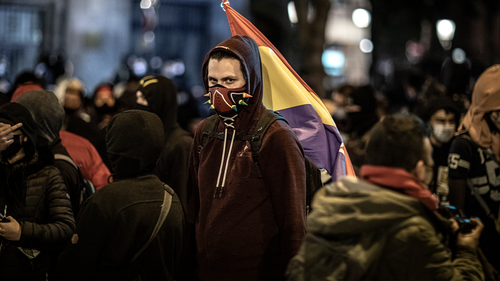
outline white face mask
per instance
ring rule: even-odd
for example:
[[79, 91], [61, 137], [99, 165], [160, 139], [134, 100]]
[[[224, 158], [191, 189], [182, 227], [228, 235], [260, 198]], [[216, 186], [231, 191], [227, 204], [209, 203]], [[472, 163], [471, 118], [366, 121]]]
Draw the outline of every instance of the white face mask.
[[436, 139], [440, 142], [442, 143], [446, 143], [450, 141], [450, 140], [453, 136], [455, 132], [455, 125], [449, 124], [451, 125], [447, 125], [438, 124], [431, 126], [432, 128], [433, 134]]

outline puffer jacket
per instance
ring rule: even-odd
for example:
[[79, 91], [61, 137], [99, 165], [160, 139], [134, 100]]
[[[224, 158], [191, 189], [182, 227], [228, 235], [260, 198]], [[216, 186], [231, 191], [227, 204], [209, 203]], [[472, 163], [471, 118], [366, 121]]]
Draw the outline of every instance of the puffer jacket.
[[[45, 280], [45, 275], [50, 264], [49, 251], [63, 248], [68, 242], [75, 228], [75, 222], [71, 208], [71, 203], [62, 177], [58, 169], [53, 166], [46, 166], [27, 178], [27, 194], [25, 206], [19, 214], [10, 214], [7, 207], [7, 215], [11, 215], [19, 222], [22, 234], [19, 241], [13, 242], [2, 239], [3, 244], [0, 253], [0, 275], [2, 280], [9, 280], [13, 278], [27, 280]], [[22, 247], [28, 253], [32, 248], [41, 252], [35, 258], [30, 259], [17, 247]]]
[[439, 218], [423, 204], [412, 197], [373, 185], [353, 177], [346, 177], [317, 191], [313, 201], [313, 212], [309, 215], [307, 224], [308, 232], [299, 252], [292, 260], [288, 268], [288, 280], [295, 280], [484, 280], [481, 264], [475, 250], [466, 246], [457, 246], [454, 260], [450, 250], [443, 239], [447, 236], [448, 226], [446, 220]]

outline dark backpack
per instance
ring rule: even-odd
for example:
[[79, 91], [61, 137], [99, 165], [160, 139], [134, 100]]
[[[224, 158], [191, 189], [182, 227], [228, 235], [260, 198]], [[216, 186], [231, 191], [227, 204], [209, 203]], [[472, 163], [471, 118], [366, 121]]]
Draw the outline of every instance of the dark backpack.
[[73, 212], [76, 216], [82, 203], [96, 191], [92, 183], [86, 179], [79, 168], [76, 164], [71, 158], [66, 155], [57, 153], [53, 155], [55, 160], [62, 160], [67, 162], [74, 166], [78, 173], [78, 179], [77, 181], [79, 184], [78, 190], [80, 190], [80, 195], [78, 199], [74, 198], [71, 198], [72, 205], [73, 209]]
[[[236, 139], [251, 142], [252, 157], [258, 172], [259, 177], [262, 178], [263, 176], [259, 163], [259, 153], [262, 143], [263, 137], [268, 128], [277, 120], [282, 120], [288, 124], [287, 120], [278, 112], [270, 110], [266, 110], [260, 118], [252, 135], [247, 135], [239, 137], [236, 135]], [[307, 214], [312, 210], [311, 206], [311, 202], [315, 192], [323, 186], [321, 178], [321, 173], [320, 169], [316, 167], [314, 163], [310, 161], [307, 157], [304, 157], [305, 161], [306, 175], [306, 202]], [[224, 133], [215, 131], [218, 120], [217, 114], [211, 115], [213, 116], [208, 117], [204, 125], [199, 146], [198, 147], [198, 152], [200, 152], [204, 145], [212, 138], [224, 139]]]

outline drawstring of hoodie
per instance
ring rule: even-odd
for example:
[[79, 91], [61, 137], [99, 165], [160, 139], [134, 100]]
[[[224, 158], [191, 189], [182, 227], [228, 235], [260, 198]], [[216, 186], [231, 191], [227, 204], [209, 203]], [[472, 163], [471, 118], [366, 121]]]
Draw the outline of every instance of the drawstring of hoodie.
[[[234, 122], [238, 114], [233, 115], [235, 116], [229, 117], [220, 116], [223, 120], [225, 125], [224, 140], [223, 150], [221, 164], [219, 170], [216, 187], [215, 188], [213, 197], [215, 198], [218, 192], [219, 192], [219, 198], [221, 198], [224, 190], [225, 182], [227, 174], [228, 166], [231, 153], [236, 133], [234, 126]], [[233, 132], [229, 150], [227, 154], [227, 160], [225, 156], [227, 138], [227, 133], [228, 127], [232, 128]], [[225, 161], [225, 167], [221, 185], [219, 186], [222, 172], [224, 165]], [[221, 192], [218, 191], [219, 187]]]

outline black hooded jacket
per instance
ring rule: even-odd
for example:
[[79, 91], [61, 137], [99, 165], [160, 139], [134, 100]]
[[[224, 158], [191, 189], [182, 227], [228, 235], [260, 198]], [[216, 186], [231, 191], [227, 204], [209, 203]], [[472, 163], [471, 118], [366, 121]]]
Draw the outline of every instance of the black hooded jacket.
[[[39, 91], [30, 91], [25, 93], [18, 98], [16, 102], [26, 107], [32, 114], [37, 125], [36, 130], [38, 137], [40, 143], [49, 147], [53, 154], [62, 154], [70, 157], [68, 151], [62, 144], [59, 136], [59, 132], [62, 128], [65, 116], [64, 108], [59, 102], [55, 94], [49, 91], [41, 90]], [[71, 199], [74, 215], [77, 216], [80, 203], [80, 193], [79, 174], [77, 169], [71, 164], [64, 160], [54, 160], [54, 166], [59, 169], [69, 193]]]
[[[25, 152], [25, 157], [13, 165], [26, 165], [26, 178], [15, 178], [20, 181], [26, 180], [26, 194], [23, 206], [18, 210], [12, 209], [12, 202], [6, 196], [7, 188], [13, 188], [6, 181], [6, 172], [13, 166], [7, 163], [7, 159], [3, 159], [1, 164], [0, 207], [2, 214], [13, 217], [19, 222], [21, 229], [21, 239], [15, 242], [0, 238], [2, 245], [0, 249], [0, 279], [5, 280], [15, 279], [28, 280], [45, 280], [50, 262], [49, 254], [51, 250], [62, 249], [71, 236], [75, 226], [71, 205], [64, 182], [58, 169], [50, 165], [53, 161], [53, 154], [45, 147], [37, 147], [36, 124], [32, 118], [30, 112], [22, 105], [15, 103], [9, 103], [0, 107], [0, 122], [12, 125], [19, 123], [24, 123], [20, 129], [29, 141], [23, 145]], [[41, 252], [34, 258], [30, 259], [17, 248], [21, 247], [30, 254], [34, 249]]]
[[[134, 278], [138, 271], [141, 275], [142, 280], [173, 280], [175, 274], [176, 264], [181, 249], [184, 218], [181, 204], [173, 190], [163, 184], [152, 172], [163, 144], [163, 133], [161, 121], [155, 114], [139, 110], [128, 110], [115, 116], [108, 125], [107, 134], [107, 149], [115, 174], [114, 181], [91, 196], [83, 205], [78, 219], [76, 233], [72, 242], [59, 258], [59, 270], [67, 280], [123, 280]], [[149, 238], [157, 221], [163, 200], [165, 190], [173, 195], [172, 205], [167, 217], [156, 237], [136, 261], [132, 267], [129, 263], [131, 259]]]
[[144, 77], [140, 82], [138, 91], [142, 92], [148, 103], [147, 106], [136, 104], [137, 108], [145, 110], [156, 114], [162, 120], [165, 138], [164, 146], [155, 168], [153, 172], [165, 183], [169, 185], [178, 195], [185, 208], [186, 204], [186, 189], [188, 173], [188, 167], [189, 155], [193, 138], [188, 132], [181, 128], [177, 121], [177, 91], [173, 81], [163, 76], [158, 75]]

